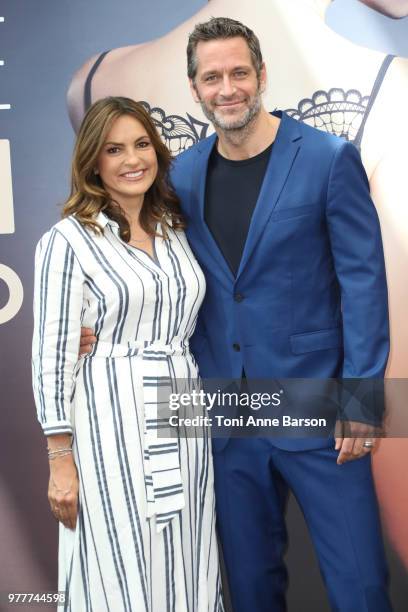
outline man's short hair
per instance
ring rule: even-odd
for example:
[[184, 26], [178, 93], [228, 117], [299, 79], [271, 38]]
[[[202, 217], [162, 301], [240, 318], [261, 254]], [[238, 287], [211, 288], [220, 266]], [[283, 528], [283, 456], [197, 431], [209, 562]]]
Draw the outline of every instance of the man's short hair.
[[251, 55], [253, 65], [256, 71], [257, 76], [259, 77], [263, 61], [259, 40], [252, 30], [240, 22], [226, 17], [212, 18], [206, 22], [197, 24], [192, 32], [189, 36], [187, 48], [187, 67], [188, 77], [194, 81], [197, 71], [197, 64], [196, 49], [199, 42], [204, 42], [214, 40], [241, 37], [247, 42]]

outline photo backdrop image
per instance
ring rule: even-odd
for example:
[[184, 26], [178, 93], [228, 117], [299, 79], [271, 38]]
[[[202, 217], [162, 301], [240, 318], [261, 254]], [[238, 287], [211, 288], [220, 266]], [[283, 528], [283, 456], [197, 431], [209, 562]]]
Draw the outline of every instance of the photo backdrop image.
[[[228, 16], [244, 22], [258, 34], [269, 76], [264, 99], [267, 110], [282, 109], [294, 118], [352, 141], [360, 150], [381, 224], [388, 277], [392, 349], [387, 374], [389, 378], [406, 378], [408, 365], [407, 278], [408, 189], [406, 175], [408, 131], [408, 16], [394, 17], [379, 11], [378, 3], [355, 0], [257, 0], [256, 5], [248, 0], [178, 0], [170, 5], [163, 0], [122, 0], [114, 4], [105, 0], [62, 2], [18, 0], [0, 3], [0, 388], [1, 392], [0, 499], [0, 544], [2, 561], [0, 592], [56, 590], [58, 529], [47, 503], [48, 471], [45, 440], [36, 419], [31, 384], [32, 303], [34, 252], [38, 239], [60, 218], [61, 206], [69, 192], [69, 171], [75, 132], [88, 105], [105, 95], [126, 95], [143, 103], [174, 156], [214, 131], [189, 93], [185, 53], [187, 38], [195, 23], [216, 16]], [[396, 610], [405, 610], [408, 593], [408, 484], [403, 467], [408, 459], [408, 440], [404, 437], [382, 440], [372, 460], [390, 566], [392, 599]], [[290, 580], [288, 603], [295, 610], [306, 602], [311, 609], [328, 610], [325, 592], [301, 512], [292, 498], [288, 509], [289, 549], [287, 558]]]

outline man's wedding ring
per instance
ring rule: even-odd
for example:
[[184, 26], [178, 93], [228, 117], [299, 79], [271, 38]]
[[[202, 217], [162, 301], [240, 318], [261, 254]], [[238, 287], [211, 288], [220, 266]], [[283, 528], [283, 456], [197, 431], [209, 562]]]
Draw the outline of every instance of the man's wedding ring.
[[374, 446], [374, 442], [370, 440], [366, 440], [363, 444], [363, 447], [366, 448], [372, 448]]

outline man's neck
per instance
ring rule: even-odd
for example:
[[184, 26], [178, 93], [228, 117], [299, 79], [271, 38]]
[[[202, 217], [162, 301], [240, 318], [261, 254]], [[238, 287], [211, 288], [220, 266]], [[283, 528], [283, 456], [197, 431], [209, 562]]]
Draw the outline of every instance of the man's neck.
[[239, 160], [248, 159], [257, 155], [263, 151], [274, 142], [280, 122], [279, 118], [269, 114], [263, 107], [260, 112], [249, 125], [244, 128], [237, 130], [222, 130], [218, 128], [216, 130], [218, 137], [218, 152], [224, 157], [231, 160]]

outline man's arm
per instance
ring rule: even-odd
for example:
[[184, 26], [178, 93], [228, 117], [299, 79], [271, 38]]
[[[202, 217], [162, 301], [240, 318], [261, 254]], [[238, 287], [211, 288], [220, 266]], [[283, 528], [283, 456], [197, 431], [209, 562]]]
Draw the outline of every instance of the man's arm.
[[332, 166], [329, 180], [326, 213], [332, 252], [337, 276], [341, 290], [344, 348], [343, 378], [383, 378], [389, 354], [388, 297], [380, 226], [376, 210], [370, 196], [368, 180], [357, 149], [351, 143], [345, 143], [337, 150]]
[[380, 226], [376, 210], [370, 196], [368, 180], [357, 149], [352, 144], [344, 142], [337, 150], [333, 160], [328, 187], [326, 216], [335, 268], [341, 291], [344, 347], [343, 379], [360, 380], [358, 389], [347, 395], [349, 385], [345, 384], [339, 424], [341, 430], [336, 437], [336, 448], [340, 450], [338, 463], [361, 456], [371, 449], [364, 447], [364, 442], [374, 434], [376, 426], [380, 425], [376, 389], [378, 382], [369, 379], [383, 379], [389, 352], [388, 297]]

